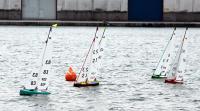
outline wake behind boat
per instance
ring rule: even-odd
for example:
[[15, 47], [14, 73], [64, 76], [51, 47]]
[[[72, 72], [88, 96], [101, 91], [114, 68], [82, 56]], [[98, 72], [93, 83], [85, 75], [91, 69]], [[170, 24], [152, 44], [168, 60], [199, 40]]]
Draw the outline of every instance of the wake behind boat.
[[27, 96], [35, 95], [39, 94], [46, 95], [50, 94], [50, 92], [48, 92], [48, 74], [49, 74], [51, 70], [52, 58], [52, 37], [50, 37], [50, 35], [52, 31], [52, 27], [57, 27], [57, 24], [55, 24], [50, 27], [47, 39], [45, 42], [45, 44], [42, 55], [40, 56], [42, 56], [41, 59], [42, 57], [41, 69], [34, 70], [32, 71], [30, 84], [27, 84], [29, 85], [20, 90], [20, 95], [29, 95]]

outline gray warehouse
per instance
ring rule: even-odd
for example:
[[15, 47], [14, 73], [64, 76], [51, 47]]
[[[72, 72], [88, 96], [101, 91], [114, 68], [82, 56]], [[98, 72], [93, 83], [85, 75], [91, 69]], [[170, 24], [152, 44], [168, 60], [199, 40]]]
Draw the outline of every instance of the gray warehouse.
[[115, 21], [200, 21], [200, 0], [142, 0], [0, 0], [0, 19], [3, 20], [72, 20], [83, 21], [87, 20], [96, 21], [102, 20]]

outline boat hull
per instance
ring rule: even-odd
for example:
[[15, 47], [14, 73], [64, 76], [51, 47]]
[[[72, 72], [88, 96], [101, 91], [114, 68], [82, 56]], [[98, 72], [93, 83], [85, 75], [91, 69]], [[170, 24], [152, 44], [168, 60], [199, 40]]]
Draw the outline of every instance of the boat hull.
[[92, 81], [94, 82], [85, 83], [87, 82], [75, 83], [74, 82], [74, 87], [81, 87], [94, 86], [98, 86], [99, 84], [99, 82], [97, 81]]
[[45, 95], [51, 94], [48, 92], [44, 92], [32, 89], [24, 89], [20, 90], [20, 95], [27, 95], [28, 96], [40, 94]]
[[165, 83], [178, 84], [183, 84], [183, 81], [181, 80], [169, 79], [165, 79]]
[[166, 78], [166, 76], [158, 75], [152, 75], [152, 77], [150, 78], [155, 79], [161, 79]]

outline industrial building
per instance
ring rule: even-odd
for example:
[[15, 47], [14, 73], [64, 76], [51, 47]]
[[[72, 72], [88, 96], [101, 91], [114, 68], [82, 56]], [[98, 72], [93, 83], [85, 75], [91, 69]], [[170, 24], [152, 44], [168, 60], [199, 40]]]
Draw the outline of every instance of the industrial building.
[[106, 20], [111, 21], [200, 21], [200, 0], [0, 0], [0, 19], [3, 20], [66, 20], [83, 21], [87, 20], [94, 21]]

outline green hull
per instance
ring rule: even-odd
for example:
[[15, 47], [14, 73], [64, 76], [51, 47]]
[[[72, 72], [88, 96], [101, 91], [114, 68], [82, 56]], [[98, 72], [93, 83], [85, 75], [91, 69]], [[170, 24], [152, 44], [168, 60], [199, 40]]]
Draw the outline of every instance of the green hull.
[[98, 86], [99, 84], [99, 82], [97, 81], [92, 81], [94, 82], [85, 83], [87, 82], [75, 83], [74, 82], [74, 87], [81, 87], [94, 86]]
[[32, 89], [24, 89], [20, 90], [20, 95], [27, 95], [28, 96], [40, 94], [45, 95], [51, 94], [48, 92], [44, 92]]
[[152, 75], [152, 79], [162, 79], [166, 78], [166, 76], [156, 75]]

